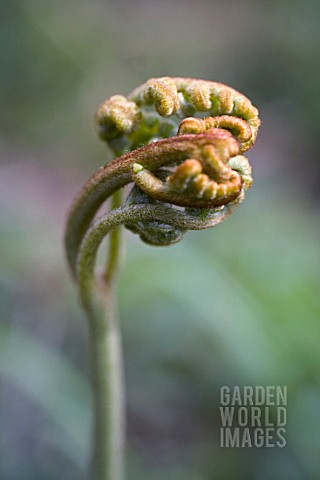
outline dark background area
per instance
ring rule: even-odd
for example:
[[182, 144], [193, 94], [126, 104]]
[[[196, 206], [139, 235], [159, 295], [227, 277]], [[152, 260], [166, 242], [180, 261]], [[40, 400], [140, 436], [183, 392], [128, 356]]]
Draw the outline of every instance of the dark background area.
[[[112, 155], [97, 138], [93, 125], [93, 114], [102, 100], [116, 93], [126, 94], [152, 76], [184, 76], [220, 81], [246, 94], [261, 111], [262, 125], [256, 146], [249, 154], [255, 181], [243, 205], [224, 223], [211, 231], [190, 233], [181, 243], [163, 250], [147, 246], [127, 232], [127, 256], [118, 291], [124, 339], [128, 406], [128, 480], [286, 480], [316, 479], [320, 477], [320, 385], [319, 206], [320, 54], [319, 1], [181, 1], [24, 0], [0, 2], [0, 136], [1, 158], [0, 181], [0, 303], [0, 459], [0, 480], [84, 480], [90, 433], [90, 396], [86, 321], [65, 263], [62, 239], [67, 212], [73, 196], [89, 176]], [[286, 448], [222, 449], [219, 445], [219, 392], [222, 385], [288, 385]]]

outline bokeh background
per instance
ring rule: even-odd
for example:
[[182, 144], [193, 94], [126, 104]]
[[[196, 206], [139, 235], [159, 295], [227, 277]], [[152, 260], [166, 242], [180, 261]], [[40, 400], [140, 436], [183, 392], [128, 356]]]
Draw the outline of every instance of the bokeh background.
[[[0, 135], [1, 157], [0, 182], [1, 216], [0, 331], [0, 480], [85, 480], [91, 422], [86, 321], [65, 264], [62, 240], [67, 211], [73, 196], [90, 174], [112, 157], [103, 143], [97, 140], [92, 117], [100, 101], [115, 93], [125, 94], [152, 76], [186, 76], [221, 81], [246, 94], [260, 109], [263, 124], [256, 146], [249, 153], [256, 181], [245, 202], [232, 217], [212, 231], [189, 233], [181, 244], [162, 250], [146, 246], [127, 232], [127, 258], [118, 289], [124, 340], [128, 405], [128, 480], [299, 480], [320, 478], [320, 366], [319, 223], [320, 37], [318, 0], [237, 1], [199, 0], [56, 0], [0, 1]], [[288, 385], [287, 447], [281, 449], [223, 449], [219, 447], [219, 392], [221, 385]]]

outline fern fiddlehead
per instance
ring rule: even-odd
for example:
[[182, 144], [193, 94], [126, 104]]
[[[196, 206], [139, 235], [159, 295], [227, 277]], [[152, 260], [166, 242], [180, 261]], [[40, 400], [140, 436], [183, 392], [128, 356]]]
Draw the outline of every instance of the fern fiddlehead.
[[[257, 110], [245, 96], [223, 84], [202, 80], [166, 77], [147, 81], [126, 97], [117, 94], [101, 104], [95, 116], [98, 133], [119, 157], [100, 169], [89, 179], [75, 199], [68, 218], [65, 241], [69, 265], [79, 287], [80, 297], [88, 315], [92, 341], [93, 374], [95, 393], [95, 442], [92, 462], [94, 478], [119, 480], [122, 476], [121, 453], [123, 438], [119, 424], [123, 415], [123, 402], [121, 398], [119, 382], [111, 370], [113, 360], [120, 369], [119, 337], [111, 349], [118, 354], [113, 359], [109, 359], [107, 369], [102, 356], [107, 355], [109, 346], [101, 339], [115, 337], [118, 327], [106, 301], [111, 302], [118, 243], [118, 228], [123, 225], [149, 244], [160, 246], [170, 245], [180, 240], [186, 231], [210, 228], [226, 219], [244, 199], [245, 192], [252, 184], [250, 163], [242, 154], [254, 145], [260, 123]], [[111, 235], [110, 245], [111, 259], [109, 266], [97, 282], [95, 274], [96, 255], [100, 244], [107, 234]], [[102, 204], [113, 194], [115, 208], [95, 221], [94, 216]], [[119, 191], [128, 184], [134, 184], [124, 204], [120, 206]], [[106, 375], [110, 376], [114, 384], [107, 383]], [[101, 342], [100, 350], [93, 344]]]

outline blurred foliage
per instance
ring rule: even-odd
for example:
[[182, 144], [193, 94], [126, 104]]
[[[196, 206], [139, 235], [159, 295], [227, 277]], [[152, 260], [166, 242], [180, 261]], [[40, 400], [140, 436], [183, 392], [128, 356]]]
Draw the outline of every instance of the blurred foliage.
[[[211, 231], [190, 233], [182, 243], [168, 249], [150, 248], [128, 233], [127, 260], [118, 289], [123, 327], [128, 394], [129, 480], [222, 480], [319, 479], [320, 420], [319, 285], [320, 280], [318, 182], [319, 103], [317, 97], [320, 74], [319, 1], [311, 0], [302, 3], [295, 0], [229, 2], [200, 0], [195, 4], [191, 0], [77, 1], [0, 1], [0, 71], [0, 140], [2, 155], [0, 182], [1, 267], [0, 278], [0, 374], [2, 382], [0, 392], [0, 478], [4, 480], [84, 479], [90, 432], [90, 402], [86, 324], [64, 262], [62, 239], [67, 207], [82, 182], [111, 156], [96, 138], [92, 120], [95, 109], [103, 99], [115, 93], [125, 94], [151, 76], [180, 75], [222, 81], [244, 92], [261, 110], [263, 123], [256, 147], [250, 155], [254, 169], [255, 183], [242, 207], [225, 223]], [[219, 444], [219, 388], [223, 385], [288, 385], [288, 415], [287, 446], [283, 449], [220, 449]]]

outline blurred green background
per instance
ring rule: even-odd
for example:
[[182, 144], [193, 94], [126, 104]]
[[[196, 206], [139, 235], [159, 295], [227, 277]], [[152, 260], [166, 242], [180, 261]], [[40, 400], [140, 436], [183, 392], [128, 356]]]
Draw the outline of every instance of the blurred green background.
[[[73, 196], [88, 177], [111, 157], [104, 144], [96, 139], [92, 117], [100, 101], [113, 94], [125, 94], [152, 76], [185, 76], [220, 81], [240, 90], [260, 108], [263, 125], [255, 147], [249, 154], [256, 180], [244, 203], [229, 220], [211, 231], [189, 233], [182, 243], [163, 250], [147, 246], [127, 232], [127, 257], [118, 292], [123, 329], [128, 403], [128, 480], [299, 480], [320, 478], [320, 392], [319, 197], [320, 37], [318, 0], [236, 1], [202, 0], [112, 0], [0, 1], [0, 141], [1, 149], [0, 194], [1, 317], [0, 332], [0, 480], [85, 480], [91, 422], [86, 321], [65, 264], [62, 241], [65, 218]], [[287, 447], [281, 449], [219, 448], [219, 390], [222, 385], [288, 385]]]

